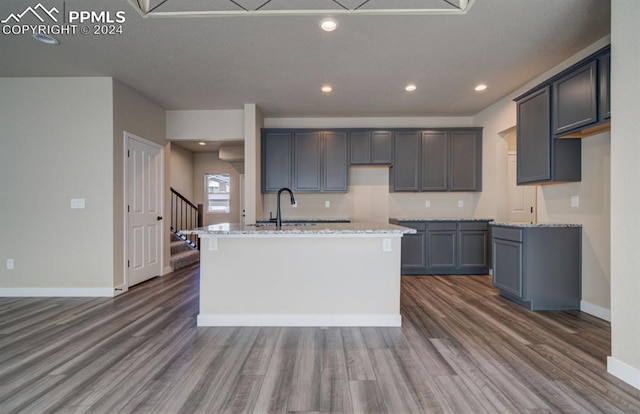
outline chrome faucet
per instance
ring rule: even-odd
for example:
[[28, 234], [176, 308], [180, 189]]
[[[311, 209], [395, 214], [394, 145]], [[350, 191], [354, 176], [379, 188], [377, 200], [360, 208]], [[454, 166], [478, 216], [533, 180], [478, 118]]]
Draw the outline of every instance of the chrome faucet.
[[276, 227], [277, 229], [281, 229], [282, 224], [281, 213], [280, 194], [284, 191], [288, 192], [290, 196], [291, 205], [294, 205], [296, 202], [292, 192], [289, 188], [282, 188], [278, 191], [277, 196], [277, 204], [276, 223]]

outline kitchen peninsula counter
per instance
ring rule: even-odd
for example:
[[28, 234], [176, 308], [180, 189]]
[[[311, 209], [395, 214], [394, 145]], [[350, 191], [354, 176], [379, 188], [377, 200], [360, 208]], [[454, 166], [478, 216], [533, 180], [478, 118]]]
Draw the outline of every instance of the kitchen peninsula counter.
[[318, 223], [298, 225], [286, 224], [280, 230], [269, 224], [250, 225], [222, 224], [195, 229], [184, 233], [198, 234], [201, 240], [200, 303], [198, 326], [401, 326], [400, 305], [400, 276], [401, 238], [406, 233], [415, 233], [415, 229], [384, 223]]

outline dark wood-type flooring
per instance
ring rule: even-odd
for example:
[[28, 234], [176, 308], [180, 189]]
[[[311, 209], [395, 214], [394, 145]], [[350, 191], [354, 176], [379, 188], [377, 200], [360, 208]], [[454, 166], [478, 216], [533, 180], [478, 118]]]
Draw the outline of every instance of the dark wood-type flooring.
[[467, 413], [640, 413], [640, 392], [606, 373], [606, 358], [610, 353], [610, 324], [580, 312], [557, 312], [533, 313], [497, 296], [488, 276], [402, 277], [403, 328], [198, 328], [198, 267], [191, 267], [145, 283], [116, 298], [0, 298], [0, 413], [292, 413], [296, 412]]

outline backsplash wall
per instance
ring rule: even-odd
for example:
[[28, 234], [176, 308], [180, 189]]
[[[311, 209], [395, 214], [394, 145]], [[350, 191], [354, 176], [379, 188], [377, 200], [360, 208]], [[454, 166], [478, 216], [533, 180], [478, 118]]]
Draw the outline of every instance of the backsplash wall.
[[[389, 217], [403, 218], [462, 217], [472, 217], [475, 209], [475, 193], [459, 192], [389, 193], [389, 167], [351, 167], [349, 173], [349, 193], [294, 193], [298, 205], [297, 209], [291, 206], [286, 195], [282, 196], [281, 205], [282, 214], [285, 219], [305, 219], [318, 218], [349, 219], [356, 222], [387, 222]], [[265, 218], [269, 218], [269, 211], [275, 216], [277, 207], [275, 194], [265, 194], [263, 201]], [[431, 203], [429, 208], [424, 206], [427, 200]], [[458, 200], [462, 201], [463, 207], [458, 207]], [[327, 200], [330, 204], [329, 208], [324, 207]]]

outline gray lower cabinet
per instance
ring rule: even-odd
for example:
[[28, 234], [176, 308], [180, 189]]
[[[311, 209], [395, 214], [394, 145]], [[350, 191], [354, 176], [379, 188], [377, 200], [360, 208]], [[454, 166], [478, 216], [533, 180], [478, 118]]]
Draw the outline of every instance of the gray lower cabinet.
[[481, 191], [482, 185], [482, 128], [453, 128], [422, 131], [396, 131], [394, 142], [394, 160], [390, 175], [390, 190], [396, 192], [440, 191]]
[[424, 275], [435, 274], [488, 274], [488, 232], [489, 228], [488, 221], [406, 221], [391, 219], [391, 223], [416, 229], [417, 233], [404, 235], [402, 239], [401, 266], [402, 274]]
[[391, 165], [393, 161], [392, 155], [393, 151], [393, 131], [366, 131], [355, 130], [350, 132], [349, 142], [350, 154], [350, 165]]
[[581, 228], [576, 226], [566, 227], [547, 226], [517, 227], [505, 225], [494, 225], [492, 229], [493, 271], [493, 285], [499, 289], [501, 295], [532, 310], [550, 310], [579, 309], [581, 297]]

